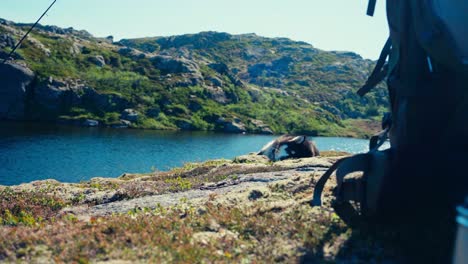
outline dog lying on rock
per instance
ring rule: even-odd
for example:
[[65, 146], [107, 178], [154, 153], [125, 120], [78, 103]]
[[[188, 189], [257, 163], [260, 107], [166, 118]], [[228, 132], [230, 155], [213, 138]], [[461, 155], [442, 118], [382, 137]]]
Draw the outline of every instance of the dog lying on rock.
[[[292, 158], [296, 158], [313, 157], [319, 155], [319, 151], [313, 141], [309, 141], [305, 136], [298, 136], [284, 135], [266, 144], [256, 155], [265, 155], [272, 161], [282, 160]], [[285, 147], [286, 156], [279, 156], [281, 151], [282, 147]]]

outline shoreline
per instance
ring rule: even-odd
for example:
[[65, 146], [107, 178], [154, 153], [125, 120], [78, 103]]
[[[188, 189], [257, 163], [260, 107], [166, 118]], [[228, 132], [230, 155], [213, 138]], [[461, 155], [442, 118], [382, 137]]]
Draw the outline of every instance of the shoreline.
[[[105, 129], [114, 130], [112, 129], [120, 130], [124, 129], [137, 130], [147, 131], [170, 132], [195, 133], [213, 133], [217, 134], [240, 135], [263, 135], [278, 136], [289, 133], [275, 133], [271, 134], [251, 132], [246, 131], [241, 133], [226, 132], [221, 130], [195, 130], [173, 129], [155, 129], [139, 127], [114, 127], [109, 125], [87, 126], [76, 124], [70, 124], [62, 123], [59, 121], [50, 121], [28, 120], [0, 120], [0, 124], [32, 125], [41, 126], [59, 127], [68, 128], [81, 128], [85, 129], [88, 128]], [[318, 137], [340, 137], [344, 138], [365, 139], [369, 139], [369, 130], [365, 136], [356, 136], [356, 134], [344, 133], [343, 134], [317, 133], [318, 134], [297, 133], [294, 135], [303, 135], [307, 136], [311, 138]], [[358, 120], [356, 121], [363, 121], [376, 122], [378, 121], [364, 120]], [[372, 132], [377, 131], [373, 127]]]

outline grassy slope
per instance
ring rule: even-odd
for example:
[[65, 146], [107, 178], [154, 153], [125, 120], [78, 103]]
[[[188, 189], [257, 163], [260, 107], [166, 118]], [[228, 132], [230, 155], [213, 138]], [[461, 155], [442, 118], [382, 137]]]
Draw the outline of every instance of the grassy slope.
[[[57, 79], [78, 79], [101, 93], [114, 94], [124, 98], [142, 114], [133, 127], [159, 129], [179, 129], [186, 122], [195, 130], [220, 130], [215, 121], [221, 116], [228, 120], [237, 118], [247, 125], [248, 132], [256, 132], [252, 119], [262, 120], [276, 133], [303, 133], [317, 135], [367, 136], [373, 132], [369, 132], [357, 122], [342, 122], [352, 118], [374, 119], [385, 108], [384, 89], [380, 88], [363, 99], [358, 98], [353, 92], [362, 82], [373, 63], [356, 57], [321, 51], [306, 43], [291, 41], [287, 39], [272, 39], [249, 35], [242, 37], [227, 35], [227, 39], [216, 40], [221, 33], [206, 33], [168, 38], [154, 38], [127, 40], [112, 44], [77, 32], [59, 35], [40, 28], [30, 35], [50, 51], [50, 56], [30, 40], [26, 40], [18, 52], [39, 76], [39, 82], [45, 81], [51, 76]], [[184, 77], [178, 73], [167, 79], [166, 74], [154, 66], [149, 58], [119, 54], [118, 50], [123, 44], [146, 51], [177, 57], [184, 51], [198, 64], [205, 81], [195, 86], [185, 87], [174, 87], [172, 83]], [[42, 113], [41, 119], [68, 118], [94, 118], [106, 124], [118, 122], [120, 112], [90, 107], [74, 107], [63, 109], [57, 113]], [[212, 100], [206, 88], [213, 76], [223, 81], [222, 91], [232, 100], [224, 105]], [[225, 63], [233, 74], [244, 82], [247, 86], [238, 86], [225, 74], [221, 74], [208, 67], [206, 63]], [[107, 65], [99, 68], [90, 60], [97, 55], [103, 56]], [[249, 68], [255, 65], [268, 65], [256, 76], [249, 74]], [[16, 25], [7, 27], [0, 25], [0, 32], [9, 32], [10, 28], [26, 30], [26, 25]], [[280, 64], [283, 58], [293, 60], [286, 69]], [[81, 46], [81, 52], [74, 54], [70, 52], [74, 44]], [[202, 109], [191, 109], [187, 107], [195, 101]], [[347, 132], [350, 128], [357, 132]], [[331, 73], [327, 67], [332, 67]]]

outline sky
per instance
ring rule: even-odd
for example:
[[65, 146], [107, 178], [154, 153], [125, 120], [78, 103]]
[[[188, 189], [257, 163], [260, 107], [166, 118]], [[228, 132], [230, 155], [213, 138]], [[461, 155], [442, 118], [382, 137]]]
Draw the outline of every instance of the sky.
[[[168, 36], [205, 31], [216, 31], [234, 34], [251, 33], [267, 37], [286, 37], [294, 40], [307, 42], [320, 49], [327, 50], [353, 51], [368, 59], [377, 59], [381, 49], [388, 35], [388, 29], [385, 12], [385, 0], [378, 1], [374, 17], [365, 16], [368, 0], [58, 0], [45, 17], [41, 20], [41, 24], [84, 29], [97, 37], [114, 36], [114, 39], [159, 36]], [[52, 2], [52, 0], [0, 0], [0, 17], [14, 22], [33, 23]]]

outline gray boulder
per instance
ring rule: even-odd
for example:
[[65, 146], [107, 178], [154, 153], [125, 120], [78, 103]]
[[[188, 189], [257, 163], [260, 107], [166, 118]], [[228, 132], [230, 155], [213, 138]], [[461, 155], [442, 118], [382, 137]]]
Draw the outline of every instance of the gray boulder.
[[261, 134], [270, 134], [268, 135], [274, 134], [270, 127], [261, 120], [258, 120], [254, 119], [249, 121], [255, 126], [254, 131]]
[[195, 73], [185, 73], [177, 76], [178, 78], [171, 79], [168, 83], [173, 87], [184, 87], [195, 86], [203, 83], [203, 78], [201, 74]]
[[227, 104], [229, 101], [226, 94], [223, 89], [222, 89], [219, 87], [208, 87], [210, 86], [206, 87], [206, 90], [208, 93], [209, 98], [221, 104]]
[[87, 120], [84, 120], [82, 124], [83, 126], [92, 127], [97, 127], [99, 125], [99, 121], [90, 119], [85, 119]]
[[16, 42], [16, 41], [11, 35], [7, 34], [1, 34], [0, 37], [0, 47], [8, 47], [13, 48], [15, 46]]
[[77, 42], [75, 42], [70, 46], [69, 50], [72, 55], [76, 55], [81, 54], [84, 47], [83, 45]]
[[229, 133], [242, 133], [246, 132], [246, 130], [245, 125], [241, 122], [237, 118], [233, 120], [226, 120], [226, 119], [221, 117], [217, 121], [216, 119], [216, 123], [223, 126], [223, 131]]
[[242, 123], [230, 122], [226, 122], [224, 125], [224, 132], [233, 133], [241, 133], [246, 132], [246, 129], [244, 124]]
[[133, 124], [130, 121], [121, 119], [119, 122], [119, 123], [112, 124], [111, 127], [114, 128], [127, 128]]
[[59, 110], [60, 106], [73, 106], [81, 104], [81, 99], [80, 95], [83, 91], [84, 87], [75, 83], [71, 83], [66, 81], [56, 80], [50, 77], [48, 81], [41, 83], [35, 87], [34, 91], [34, 95], [35, 103], [47, 109], [52, 110]]
[[237, 86], [243, 87], [247, 86], [234, 74], [234, 72], [230, 70], [226, 64], [222, 63], [211, 63], [213, 64], [208, 64], [208, 68], [209, 67], [217, 72], [222, 75], [226, 75], [233, 84]]
[[130, 121], [131, 122], [136, 122], [138, 120], [139, 114], [135, 109], [125, 109], [121, 114], [121, 119]]
[[141, 58], [145, 58], [146, 56], [147, 55], [143, 52], [139, 51], [139, 50], [127, 47], [123, 47], [118, 50], [118, 53], [121, 55], [138, 59]]
[[35, 77], [34, 73], [30, 69], [25, 66], [13, 63], [6, 63], [4, 64], [0, 64], [0, 114], [0, 119], [23, 119], [25, 114], [25, 109], [26, 91], [28, 87], [33, 81]]
[[98, 55], [88, 58], [89, 61], [94, 64], [98, 66], [99, 67], [104, 67], [106, 64], [104, 57], [100, 55]]
[[151, 60], [154, 66], [159, 69], [166, 73], [193, 73], [199, 75], [201, 75], [198, 64], [193, 61], [183, 58], [176, 58], [169, 56], [165, 56], [157, 55], [159, 56], [154, 56]]
[[211, 77], [209, 80], [213, 85], [218, 87], [223, 86], [223, 84], [222, 80], [218, 79], [220, 78], [215, 77]]

